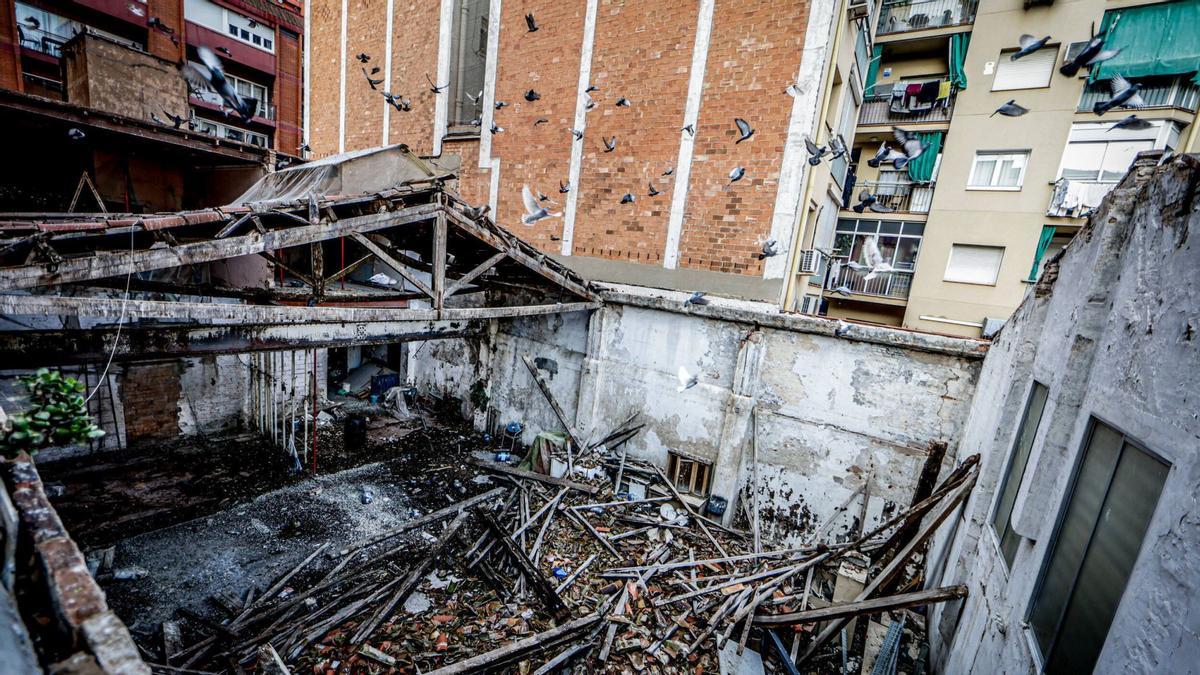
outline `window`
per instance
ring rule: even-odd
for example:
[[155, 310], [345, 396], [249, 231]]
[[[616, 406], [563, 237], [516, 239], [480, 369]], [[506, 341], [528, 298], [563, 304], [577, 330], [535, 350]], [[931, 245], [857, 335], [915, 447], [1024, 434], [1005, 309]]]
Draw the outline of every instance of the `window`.
[[219, 32], [224, 32], [233, 38], [269, 52], [273, 52], [274, 28], [257, 20], [216, 4], [208, 0], [185, 0], [184, 12], [186, 20]]
[[1049, 86], [1057, 59], [1058, 45], [1045, 47], [1013, 62], [1010, 57], [1017, 50], [1009, 50], [1002, 52], [996, 67], [992, 90], [997, 91], [1039, 88]]
[[266, 135], [196, 117], [193, 112], [192, 122], [197, 130], [208, 135], [264, 148], [270, 147]]
[[668, 452], [668, 475], [675, 485], [677, 491], [683, 494], [693, 495], [702, 498], [708, 496], [711, 479], [711, 463], [687, 457], [674, 452]]
[[1017, 432], [1017, 439], [1007, 469], [1004, 473], [998, 492], [998, 497], [992, 520], [992, 526], [999, 539], [1001, 551], [1007, 566], [1011, 568], [1020, 538], [1013, 530], [1011, 524], [1011, 516], [1016, 496], [1019, 490], [1037, 432], [1047, 398], [1048, 390], [1042, 383], [1034, 382], [1033, 387]]
[[[226, 73], [226, 77], [234, 87], [237, 93], [244, 98], [248, 97], [256, 99], [257, 103], [256, 116], [271, 119], [273, 115], [270, 105], [270, 90], [267, 86], [255, 83]], [[210, 89], [203, 91], [193, 91], [190, 96], [211, 104], [224, 107], [226, 105], [220, 95]]]
[[1027, 150], [1022, 152], [976, 152], [967, 188], [1009, 190], [1019, 190], [1022, 186], [1029, 153]]
[[1125, 176], [1137, 153], [1153, 149], [1154, 140], [1122, 140], [1120, 141], [1103, 141], [1069, 142], [1064, 152], [1060, 177], [1075, 181], [1115, 183]]
[[1043, 658], [1045, 674], [1090, 673], [1094, 668], [1140, 550], [1170, 467], [1165, 462], [1134, 444], [1120, 432], [1093, 419], [1090, 434], [1067, 497], [1030, 606], [1028, 621]]
[[18, 38], [21, 46], [35, 51], [57, 57], [61, 56], [61, 46], [83, 29], [83, 25], [45, 10], [19, 2], [14, 5]]
[[1004, 247], [957, 244], [953, 244], [947, 269], [944, 277], [945, 281], [985, 285], [995, 285], [1003, 257]]
[[449, 88], [448, 127], [464, 126], [481, 117], [483, 103], [481, 93], [484, 84], [489, 16], [489, 0], [455, 0], [452, 51]]

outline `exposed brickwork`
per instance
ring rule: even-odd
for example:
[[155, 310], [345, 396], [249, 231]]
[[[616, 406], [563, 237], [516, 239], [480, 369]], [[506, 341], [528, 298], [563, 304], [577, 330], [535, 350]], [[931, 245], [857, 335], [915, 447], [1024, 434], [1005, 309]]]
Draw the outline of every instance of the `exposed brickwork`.
[[132, 364], [126, 368], [121, 384], [121, 395], [124, 405], [127, 440], [131, 444], [143, 440], [174, 438], [179, 435], [178, 412], [180, 388], [179, 362], [167, 362], [166, 363]]
[[0, 88], [20, 91], [24, 91], [20, 65], [20, 50], [16, 24], [14, 0], [0, 0]]
[[[390, 143], [405, 143], [418, 154], [432, 153], [435, 98], [425, 78], [427, 73], [432, 80], [437, 74], [440, 7], [438, 0], [394, 0], [392, 72], [391, 91], [411, 100], [412, 111], [408, 112], [392, 111], [390, 118]], [[384, 28], [386, 18], [380, 15], [377, 21]], [[381, 0], [373, 0], [386, 8], [386, 3]], [[361, 80], [362, 72], [355, 71]], [[369, 88], [363, 81], [362, 86]]]
[[282, 28], [276, 28], [276, 76], [272, 96], [277, 112], [276, 149], [287, 154], [297, 154], [302, 140], [302, 88], [303, 36], [296, 37], [294, 33]]
[[[384, 80], [386, 67], [385, 57], [386, 13], [387, 0], [350, 0], [347, 24], [346, 104], [348, 113], [346, 119], [346, 151], [381, 146], [384, 108], [386, 104], [381, 94], [386, 85], [381, 84], [374, 91], [366, 80], [363, 69], [369, 74], [372, 68], [378, 67], [380, 72], [370, 76], [374, 79]], [[372, 58], [364, 65], [354, 57], [363, 52]], [[436, 43], [436, 33], [428, 39]], [[436, 2], [425, 3], [436, 7]], [[404, 114], [394, 110], [392, 114]]]
[[312, 106], [309, 117], [309, 136], [314, 158], [338, 153], [339, 95], [340, 25], [341, 2], [313, 2], [310, 8], [310, 31], [309, 96]]
[[185, 51], [184, 32], [184, 0], [148, 0], [147, 18], [156, 17], [166, 26], [175, 32], [172, 35], [163, 30], [152, 28], [148, 29], [147, 51], [151, 54], [174, 63], [184, 58]]
[[479, 156], [479, 140], [475, 138], [454, 138], [445, 140], [443, 147], [443, 155], [452, 154], [460, 155], [461, 161], [458, 189], [462, 198], [472, 204], [487, 204], [489, 197], [490, 173], [478, 168]]

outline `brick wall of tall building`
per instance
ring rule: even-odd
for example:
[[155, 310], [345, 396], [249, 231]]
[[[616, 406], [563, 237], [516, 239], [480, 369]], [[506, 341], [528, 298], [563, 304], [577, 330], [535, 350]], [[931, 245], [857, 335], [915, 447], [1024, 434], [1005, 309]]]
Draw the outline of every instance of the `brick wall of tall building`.
[[147, 19], [155, 17], [174, 33], [163, 30], [152, 28], [148, 31], [147, 42], [147, 51], [153, 55], [172, 62], [177, 62], [184, 58], [185, 52], [184, 29], [184, 0], [148, 0]]
[[13, 0], [0, 0], [0, 88], [14, 90], [23, 91], [23, 82], [20, 66], [20, 49], [15, 16], [15, 5]]
[[276, 30], [276, 76], [272, 97], [277, 110], [276, 150], [290, 154], [297, 154], [302, 141], [303, 41], [306, 37], [279, 26]]
[[306, 98], [311, 108], [308, 119], [308, 134], [313, 157], [319, 157], [338, 153], [340, 107], [339, 100], [339, 65], [341, 60], [340, 33], [341, 4], [336, 2], [318, 2], [310, 5], [309, 28], [309, 53], [308, 57], [309, 87]]

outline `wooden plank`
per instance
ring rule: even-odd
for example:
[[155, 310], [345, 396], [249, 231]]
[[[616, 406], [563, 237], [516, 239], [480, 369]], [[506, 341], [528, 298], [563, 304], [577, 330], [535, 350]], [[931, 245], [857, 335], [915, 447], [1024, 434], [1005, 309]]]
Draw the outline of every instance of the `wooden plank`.
[[520, 549], [509, 535], [495, 520], [491, 515], [481, 511], [480, 517], [504, 550], [529, 583], [535, 593], [545, 605], [547, 610], [559, 621], [563, 621], [570, 616], [570, 611], [558, 596], [554, 589], [540, 572], [535, 563], [528, 558], [524, 551]]
[[433, 291], [426, 283], [410, 272], [406, 266], [395, 259], [388, 250], [378, 244], [365, 235], [358, 233], [354, 233], [349, 236], [357, 243], [367, 249], [428, 297], [433, 298]]
[[560, 594], [569, 588], [581, 573], [585, 571], [598, 556], [598, 553], [593, 553], [568, 576], [559, 586], [555, 588], [555, 592]]
[[723, 556], [729, 556], [728, 552], [724, 549], [711, 532], [705, 523], [705, 519], [698, 514], [687, 501], [685, 501], [672, 482], [666, 476], [658, 466], [652, 464], [651, 467], [666, 486], [671, 493], [692, 518], [714, 546], [717, 551]]
[[511, 467], [501, 463], [484, 461], [472, 458], [470, 463], [491, 472], [504, 474], [516, 477], [540, 481], [540, 482], [561, 487], [568, 487], [574, 490], [593, 496], [599, 492], [599, 488], [579, 483], [563, 478], [556, 478], [548, 475]]
[[548, 384], [543, 377], [531, 357], [527, 355], [522, 355], [522, 359], [531, 374], [534, 381], [543, 394], [558, 419], [565, 429], [575, 450], [580, 452], [587, 447], [580, 442], [579, 436], [571, 423], [569, 423], [565, 413], [551, 392]]
[[792, 613], [771, 615], [761, 614], [755, 615], [753, 620], [755, 625], [766, 627], [790, 626], [858, 616], [908, 608], [943, 602], [966, 597], [969, 591], [965, 585], [956, 585], [846, 603], [840, 603], [821, 608]]
[[506, 645], [494, 650], [471, 657], [431, 672], [426, 675], [457, 675], [465, 673], [474, 673], [496, 668], [502, 665], [519, 659], [559, 640], [575, 634], [597, 623], [602, 618], [598, 612], [574, 620], [552, 629]]
[[433, 241], [432, 261], [433, 265], [432, 286], [434, 306], [441, 319], [441, 313], [444, 308], [447, 247], [447, 226], [446, 217], [444, 211], [438, 213], [435, 219]]
[[507, 488], [495, 488], [488, 491], [417, 518], [365, 539], [354, 542], [348, 547], [349, 552], [346, 557], [352, 556], [356, 552], [407, 531], [444, 519], [504, 493]]
[[508, 255], [502, 251], [490, 257], [485, 261], [452, 283], [445, 291], [444, 297], [450, 297], [465, 287], [481, 275], [491, 269]]

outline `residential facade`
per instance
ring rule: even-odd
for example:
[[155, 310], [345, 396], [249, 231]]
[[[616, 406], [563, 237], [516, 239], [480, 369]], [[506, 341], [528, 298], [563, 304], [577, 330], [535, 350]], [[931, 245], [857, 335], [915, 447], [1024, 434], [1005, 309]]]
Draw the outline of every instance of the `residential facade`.
[[[870, 58], [877, 3], [842, 0], [763, 0], [616, 3], [598, 0], [580, 2], [467, 0], [415, 3], [390, 0], [374, 3], [309, 3], [308, 139], [316, 157], [402, 142], [418, 153], [460, 162], [459, 192], [470, 203], [489, 206], [496, 221], [590, 278], [780, 302], [787, 270], [814, 264], [795, 237], [841, 187], [849, 156], [808, 164], [805, 138], [826, 146], [832, 138], [851, 139]], [[523, 225], [522, 187], [548, 197], [543, 203], [556, 216]], [[752, 126], [755, 135], [739, 143], [738, 117]], [[777, 255], [761, 256], [769, 240]], [[731, 182], [731, 173], [740, 167], [745, 177]]]
[[[844, 265], [830, 265], [814, 276], [800, 276], [791, 306], [836, 316], [967, 336], [989, 335], [1009, 316], [1039, 277], [1045, 261], [1069, 242], [1088, 214], [1123, 175], [1138, 151], [1198, 149], [1195, 120], [1200, 91], [1195, 82], [1200, 47], [1192, 32], [1176, 29], [1200, 17], [1200, 2], [1108, 2], [1096, 0], [1045, 3], [998, 0], [965, 1], [928, 0], [884, 5], [876, 24], [875, 67], [868, 75], [867, 97], [857, 121], [851, 169], [856, 178], [837, 215], [807, 236], [841, 262], [860, 261], [866, 239], [877, 235], [882, 255], [897, 271], [870, 280]], [[927, 146], [926, 156], [902, 169], [867, 164], [885, 141], [895, 148], [893, 128], [916, 132]], [[1140, 110], [1118, 107], [1098, 116], [1093, 105], [1110, 97], [1110, 83], [1117, 74], [1140, 86], [1147, 106]], [[1100, 30], [1106, 33], [1105, 49], [1121, 50], [1116, 57], [1069, 77], [1059, 71]], [[1020, 35], [1051, 36], [1044, 46], [1014, 61]], [[877, 198], [888, 212], [855, 211], [864, 190]], [[1113, 128], [1115, 123], [1133, 113], [1150, 124], [1141, 129]], [[994, 112], [1010, 100], [1030, 111], [1012, 118]]]

